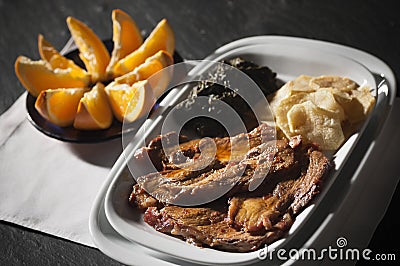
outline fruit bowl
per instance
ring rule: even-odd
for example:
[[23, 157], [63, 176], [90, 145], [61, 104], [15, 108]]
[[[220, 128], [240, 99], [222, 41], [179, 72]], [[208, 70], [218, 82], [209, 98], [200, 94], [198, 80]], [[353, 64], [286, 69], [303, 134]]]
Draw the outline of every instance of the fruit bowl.
[[[80, 20], [70, 16], [66, 20], [71, 35], [71, 39], [60, 53], [42, 34], [38, 35], [39, 60], [35, 60], [23, 55], [18, 56], [14, 65], [16, 76], [28, 92], [26, 103], [29, 121], [39, 130], [49, 136], [60, 140], [74, 142], [96, 142], [118, 137], [127, 131], [135, 131], [144, 119], [145, 114], [152, 112], [156, 105], [156, 101], [161, 99], [168, 85], [170, 76], [164, 76], [150, 84], [149, 78], [167, 66], [184, 61], [175, 51], [175, 40], [173, 31], [166, 18], [160, 21], [148, 36], [144, 39], [134, 20], [126, 13], [119, 9], [114, 9], [111, 14], [113, 27], [112, 39], [101, 40], [91, 28]], [[129, 126], [123, 127], [122, 123], [129, 123]]]
[[[124, 133], [135, 132], [141, 125], [145, 118], [140, 119], [132, 123], [127, 126], [123, 127], [121, 122], [114, 118], [110, 127], [106, 129], [96, 130], [81, 130], [77, 129], [72, 126], [66, 127], [60, 127], [53, 124], [41, 116], [35, 108], [36, 97], [27, 92], [26, 105], [28, 119], [33, 126], [44, 134], [48, 136], [62, 141], [80, 143], [93, 143], [100, 142], [120, 137]], [[84, 64], [79, 57], [79, 49], [73, 49], [64, 56], [74, 61], [76, 65], [85, 68]], [[103, 42], [110, 53], [113, 48], [113, 43], [111, 39], [103, 40]], [[175, 51], [173, 56], [175, 63], [183, 62], [183, 58]], [[158, 101], [162, 100], [162, 96]]]

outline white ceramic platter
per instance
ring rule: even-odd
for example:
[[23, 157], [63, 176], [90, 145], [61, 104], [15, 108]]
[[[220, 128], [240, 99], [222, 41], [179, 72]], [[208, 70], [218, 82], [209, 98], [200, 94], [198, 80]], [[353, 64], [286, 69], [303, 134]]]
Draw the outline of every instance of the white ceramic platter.
[[[106, 215], [110, 223], [118, 233], [132, 241], [178, 258], [196, 263], [213, 264], [241, 264], [256, 261], [258, 252], [239, 253], [225, 252], [208, 248], [200, 248], [190, 245], [179, 239], [158, 232], [144, 222], [141, 213], [130, 206], [127, 201], [132, 185], [132, 180], [124, 181], [126, 176], [122, 174], [115, 177], [106, 195], [105, 204]], [[219, 61], [239, 56], [260, 65], [267, 65], [278, 74], [278, 78], [286, 82], [302, 74], [313, 76], [328, 75], [336, 75], [349, 77], [361, 85], [365, 85], [371, 88], [376, 88], [374, 77], [363, 65], [345, 57], [316, 49], [311, 49], [288, 44], [259, 44], [240, 47], [224, 53], [212, 60]], [[357, 142], [357, 135], [354, 135], [335, 155], [335, 164], [336, 170], [334, 178], [338, 174], [343, 163]], [[305, 211], [308, 215], [303, 214], [297, 218], [289, 233], [288, 238], [296, 232], [296, 228], [314, 212], [310, 211], [315, 205], [311, 205]], [[200, 63], [194, 70], [202, 72], [207, 63]], [[148, 137], [152, 138], [161, 133], [155, 130], [148, 133]], [[186, 92], [180, 98], [185, 99], [190, 91], [189, 85]], [[275, 243], [271, 248], [279, 246]], [[134, 140], [132, 145], [137, 146]], [[159, 124], [164, 120], [160, 119]], [[334, 181], [333, 177], [329, 181]], [[329, 185], [324, 188], [328, 189]]]
[[[257, 252], [243, 253], [231, 253], [205, 248], [194, 247], [178, 239], [159, 233], [143, 222], [141, 214], [128, 205], [127, 200], [133, 181], [122, 173], [126, 170], [125, 157], [121, 156], [112, 169], [99, 194], [92, 210], [90, 221], [90, 227], [94, 242], [106, 254], [127, 264], [143, 264], [138, 261], [155, 259], [155, 254], [147, 252], [146, 247], [159, 251], [156, 259], [176, 263], [172, 257], [178, 258], [181, 264], [181, 260], [203, 264], [245, 264], [257, 262]], [[206, 59], [211, 60], [219, 60], [239, 55], [261, 65], [267, 65], [274, 71], [278, 73], [278, 78], [287, 81], [301, 74], [306, 74], [315, 76], [324, 74], [346, 76], [361, 84], [376, 88], [375, 79], [371, 72], [385, 75], [388, 86], [378, 101], [378, 109], [373, 112], [380, 120], [386, 120], [386, 111], [391, 106], [395, 93], [395, 83], [393, 74], [389, 67], [377, 58], [355, 49], [334, 44], [317, 41], [296, 38], [273, 36], [260, 36], [240, 40], [222, 47]], [[327, 187], [319, 197], [316, 205], [312, 205], [304, 211], [296, 220], [286, 239], [276, 242], [272, 247], [287, 247], [293, 245], [302, 245], [312, 233], [316, 230], [315, 219], [322, 222], [328, 214], [320, 211], [318, 205], [324, 206], [333, 204], [328, 192], [331, 185], [340, 181], [340, 173], [345, 166], [346, 173], [350, 171], [346, 165], [348, 157], [357, 146], [363, 134], [370, 135], [362, 133], [354, 136], [346, 143], [336, 155], [336, 170]], [[132, 247], [132, 252], [121, 254], [122, 247]], [[372, 139], [362, 141], [363, 146], [368, 146]], [[112, 225], [113, 230], [107, 230], [102, 224]], [[341, 200], [336, 200], [334, 204], [339, 205]], [[104, 217], [103, 201], [106, 217]], [[373, 130], [379, 130], [375, 125]]]

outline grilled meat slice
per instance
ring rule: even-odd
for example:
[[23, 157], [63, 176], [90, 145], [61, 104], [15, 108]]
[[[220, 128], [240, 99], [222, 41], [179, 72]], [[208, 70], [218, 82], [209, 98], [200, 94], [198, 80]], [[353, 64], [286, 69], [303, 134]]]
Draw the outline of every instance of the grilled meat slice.
[[261, 197], [235, 197], [231, 199], [228, 213], [229, 221], [236, 229], [256, 233], [264, 232], [271, 229], [278, 219], [279, 220], [283, 213], [298, 214], [311, 200], [315, 195], [319, 193], [321, 180], [327, 173], [330, 166], [329, 160], [319, 151], [311, 148], [306, 151], [305, 156], [308, 158], [307, 169], [301, 173], [300, 177], [296, 179], [284, 180], [278, 183], [272, 193]]
[[236, 197], [232, 198], [229, 203], [229, 209], [228, 214], [229, 224], [233, 226], [238, 230], [242, 230], [246, 232], [251, 232], [259, 234], [267, 230], [271, 230], [273, 226], [277, 221], [280, 217], [285, 208], [279, 208], [279, 198], [275, 197], [271, 195], [266, 195], [268, 196], [254, 198]]
[[323, 178], [327, 175], [332, 166], [328, 158], [321, 152], [313, 148], [309, 148], [307, 152], [309, 158], [308, 167], [306, 173], [302, 175], [300, 179], [297, 180], [291, 188], [291, 194], [295, 197], [290, 207], [294, 214], [298, 214], [310, 201], [314, 196], [320, 192], [320, 190]]
[[[200, 139], [190, 140], [190, 141], [185, 137], [179, 136], [179, 149], [171, 144], [173, 139], [178, 137], [176, 133], [172, 132], [165, 135], [161, 135], [153, 139], [148, 146], [140, 149], [135, 152], [135, 160], [140, 161], [147, 156], [150, 158], [157, 171], [172, 169], [176, 169], [175, 164], [183, 163], [176, 158], [182, 157], [181, 155], [191, 159], [197, 159], [200, 155], [200, 148], [201, 144]], [[234, 150], [239, 152], [237, 156], [245, 154], [249, 149], [257, 146], [264, 142], [275, 139], [276, 137], [276, 129], [265, 124], [262, 124], [248, 133], [239, 134], [233, 137], [217, 138], [214, 139], [217, 149], [216, 156], [219, 161], [228, 161], [231, 155], [230, 152], [232, 143], [234, 143]], [[162, 146], [164, 142], [165, 147]]]
[[155, 207], [148, 208], [144, 215], [145, 222], [152, 226], [157, 230], [161, 232], [184, 238], [188, 242], [200, 246], [207, 246], [222, 250], [241, 252], [245, 252], [255, 250], [264, 244], [270, 243], [283, 235], [292, 224], [291, 218], [287, 216], [276, 224], [274, 228], [262, 235], [253, 235], [243, 231], [239, 231], [229, 225], [226, 219], [226, 214], [207, 208], [186, 208], [174, 206], [168, 206], [158, 211]]
[[[228, 251], [245, 252], [255, 250], [264, 244], [268, 244], [283, 236], [290, 229], [296, 215], [319, 193], [321, 182], [331, 167], [330, 161], [314, 145], [302, 145], [300, 138], [277, 140], [269, 140], [273, 132], [267, 125], [262, 125], [251, 132], [230, 138], [216, 138], [216, 155], [211, 164], [204, 168], [194, 171], [190, 171], [180, 168], [185, 162], [175, 159], [176, 153], [163, 153], [162, 159], [152, 158], [160, 161], [161, 172], [147, 174], [137, 178], [140, 185], [135, 184], [129, 201], [145, 211], [144, 221], [159, 231], [180, 237], [195, 245], [214, 248]], [[225, 196], [200, 207], [190, 207], [168, 206], [171, 196], [183, 202], [191, 200], [196, 196], [205, 197], [204, 202], [221, 195], [222, 188]], [[196, 140], [181, 143], [179, 152], [184, 152], [195, 164], [200, 157], [201, 143]], [[158, 152], [159, 148], [157, 142], [164, 136], [160, 136], [144, 152]], [[239, 145], [235, 155], [230, 150], [233, 143]], [[261, 130], [271, 133], [265, 139], [261, 139]], [[149, 195], [143, 188], [153, 192], [157, 199]], [[226, 184], [234, 186], [226, 193]]]
[[[276, 143], [265, 144], [266, 142], [275, 138], [275, 129], [263, 124], [247, 134], [240, 134], [231, 138], [215, 138], [214, 141], [216, 147], [215, 158], [210, 162], [203, 163], [204, 158], [209, 159], [210, 157], [201, 154], [208, 148], [203, 146], [199, 140], [193, 140], [180, 144], [179, 149], [172, 147], [162, 147], [162, 141], [167, 144], [171, 142], [169, 138], [176, 137], [173, 133], [155, 138], [148, 147], [140, 149], [135, 155], [136, 163], [140, 165], [140, 161], [145, 159], [148, 155], [158, 172], [153, 173], [139, 172], [137, 180], [146, 191], [151, 191], [152, 195], [157, 195], [157, 199], [163, 199], [167, 202], [171, 194], [181, 197], [188, 197], [193, 190], [200, 191], [206, 189], [213, 189], [215, 195], [220, 195], [218, 188], [226, 190], [226, 185], [230, 186], [228, 190], [238, 181], [244, 170], [252, 163], [253, 172], [256, 167], [255, 163], [259, 163], [262, 165], [270, 164], [270, 161], [262, 160], [252, 160], [248, 158], [248, 162], [241, 162], [247, 155], [250, 149], [250, 154], [256, 155], [256, 150], [252, 151], [251, 148], [259, 150], [259, 146], [264, 143], [264, 150], [270, 145]], [[135, 192], [131, 196], [132, 202], [135, 202]], [[182, 161], [180, 154], [184, 154], [186, 159]], [[241, 183], [245, 186], [248, 185], [245, 181]], [[270, 155], [263, 158], [274, 158]], [[271, 154], [276, 152], [271, 150]], [[252, 171], [247, 170], [248, 174]]]
[[150, 195], [142, 188], [137, 184], [136, 183], [133, 187], [132, 191], [129, 198], [129, 202], [134, 206], [138, 208], [143, 211], [150, 207], [156, 207], [160, 208], [164, 205], [155, 198]]
[[196, 199], [195, 201], [204, 203], [217, 198], [225, 194], [229, 191], [228, 196], [248, 191], [253, 183], [253, 188], [259, 187], [259, 190], [264, 191], [268, 189], [272, 190], [277, 183], [283, 179], [298, 175], [299, 170], [295, 156], [294, 150], [289, 146], [287, 140], [279, 140], [260, 144], [248, 152], [243, 159], [237, 162], [231, 161], [228, 165], [214, 164], [208, 166], [198, 171], [190, 171], [183, 169], [169, 170], [158, 173], [153, 173], [137, 178], [137, 182], [147, 191], [163, 202], [183, 202]]
[[[247, 193], [257, 188], [256, 193], [264, 195], [271, 192], [277, 183], [284, 180], [298, 176], [300, 169], [298, 159], [299, 155], [297, 149], [293, 149], [289, 144], [289, 142], [285, 139], [278, 140], [273, 143], [275, 145], [274, 150], [271, 150], [268, 143], [264, 143], [252, 149], [241, 163], [246, 165], [246, 170], [232, 190], [228, 192], [227, 196], [233, 196], [240, 193]], [[261, 184], [257, 182], [262, 180]]]
[[[201, 207], [187, 208], [175, 206], [167, 206], [161, 209], [152, 206], [146, 210], [144, 217], [145, 222], [152, 226], [158, 231], [181, 237], [189, 243], [228, 251], [245, 252], [255, 250], [264, 244], [268, 244], [285, 235], [293, 223], [295, 217], [313, 198], [320, 190], [320, 183], [328, 172], [331, 166], [329, 161], [322, 153], [311, 146], [296, 148], [295, 157], [302, 166], [297, 175], [287, 176], [280, 172], [275, 172], [277, 180], [272, 191], [259, 197], [255, 196], [260, 191], [244, 194], [240, 194], [230, 199], [228, 213], [211, 207]], [[266, 179], [273, 183], [271, 179]]]

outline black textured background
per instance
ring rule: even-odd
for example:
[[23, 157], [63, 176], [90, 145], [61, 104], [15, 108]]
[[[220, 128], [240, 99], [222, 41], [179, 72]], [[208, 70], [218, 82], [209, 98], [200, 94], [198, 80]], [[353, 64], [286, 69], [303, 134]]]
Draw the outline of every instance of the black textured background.
[[[133, 17], [140, 28], [149, 33], [159, 20], [166, 17], [175, 31], [177, 51], [186, 59], [202, 59], [222, 45], [240, 38], [257, 35], [282, 35], [303, 37], [333, 42], [358, 48], [377, 56], [387, 62], [395, 73], [398, 81], [400, 76], [400, 15], [398, 1], [360, 1], [280, 0], [274, 1], [250, 0], [186, 0], [182, 1], [174, 0], [132, 0], [122, 1], [104, 0], [100, 1], [88, 0], [83, 1], [53, 0], [0, 0], [0, 114], [10, 106], [24, 90], [15, 75], [13, 65], [17, 56], [21, 54], [34, 59], [40, 58], [37, 48], [37, 34], [41, 33], [60, 50], [69, 38], [69, 33], [65, 22], [66, 16], [73, 16], [85, 22], [103, 39], [112, 37], [111, 11], [115, 8], [121, 8]], [[120, 265], [96, 250], [4, 222], [0, 222], [0, 265]], [[399, 208], [399, 193], [397, 189], [386, 215], [377, 229], [369, 247], [376, 252], [396, 252], [399, 260], [399, 224], [396, 220], [396, 215]]]

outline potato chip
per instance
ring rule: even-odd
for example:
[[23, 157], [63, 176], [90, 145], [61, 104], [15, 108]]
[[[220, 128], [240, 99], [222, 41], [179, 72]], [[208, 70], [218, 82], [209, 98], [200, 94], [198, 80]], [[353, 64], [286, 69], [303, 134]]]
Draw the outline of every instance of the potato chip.
[[351, 124], [355, 124], [361, 121], [365, 118], [363, 105], [359, 102], [359, 100], [353, 97], [352, 97], [350, 101], [344, 101], [340, 103], [347, 117], [349, 123]]
[[339, 105], [334, 96], [330, 90], [324, 88], [317, 91], [313, 93], [310, 93], [309, 98], [314, 104], [320, 108], [330, 112], [332, 112], [339, 116], [340, 120], [340, 121], [344, 121], [346, 118], [345, 112], [344, 112], [343, 108]]
[[371, 94], [368, 88], [361, 88], [353, 81], [347, 78], [336, 76], [327, 76], [313, 77], [302, 75], [291, 81], [287, 82], [281, 89], [276, 92], [271, 102], [272, 111], [274, 112], [277, 126], [284, 135], [288, 138], [300, 134], [305, 142], [314, 143], [318, 144], [322, 150], [336, 150], [341, 146], [345, 139], [355, 132], [359, 126], [359, 123], [364, 120], [375, 104], [375, 99]]
[[345, 113], [350, 124], [356, 124], [364, 120], [368, 114], [371, 110], [375, 103], [375, 98], [370, 94], [369, 88], [364, 87], [362, 88], [358, 88], [348, 93], [335, 93], [335, 98], [340, 105], [342, 106]]
[[295, 105], [303, 102], [308, 100], [309, 93], [298, 93], [293, 95], [282, 100], [276, 109], [275, 113], [276, 121], [277, 126], [278, 126], [287, 137], [291, 137], [288, 121], [287, 114], [291, 108]]
[[375, 98], [371, 95], [369, 87], [361, 87], [357, 89], [352, 91], [352, 96], [358, 100], [362, 105], [364, 110], [364, 115], [366, 116], [372, 109], [375, 104]]
[[337, 88], [333, 88], [332, 87], [328, 88], [325, 88], [325, 90], [329, 90], [334, 96], [336, 101], [340, 104], [347, 102], [350, 102], [352, 99], [350, 92], [343, 91]]
[[339, 89], [342, 91], [350, 91], [355, 89], [358, 87], [357, 83], [356, 83], [350, 79], [344, 77], [336, 76], [319, 76], [321, 77], [316, 77], [310, 80], [310, 86], [316, 90], [317, 90], [321, 88], [328, 88], [330, 87]]
[[300, 135], [304, 138], [305, 142], [318, 144], [321, 149], [326, 150], [335, 150], [339, 148], [345, 140], [339, 117], [333, 113], [320, 108], [310, 101], [307, 101], [300, 104], [297, 104], [292, 107], [287, 114], [287, 117], [290, 130], [290, 136]]
[[314, 77], [303, 75], [302, 75], [293, 80], [293, 84], [291, 88], [291, 92], [293, 93], [300, 92], [312, 92], [316, 90], [310, 86], [310, 82], [313, 78]]
[[271, 110], [275, 113], [281, 101], [291, 95], [291, 88], [293, 85], [293, 81], [289, 81], [280, 88], [280, 89], [276, 91], [269, 102]]
[[271, 100], [270, 101], [270, 106], [272, 111], [275, 112], [275, 111], [282, 100], [294, 94], [298, 93], [307, 92], [311, 92], [316, 91], [310, 87], [309, 83], [312, 78], [311, 76], [301, 75], [295, 79], [286, 83], [273, 95]]

